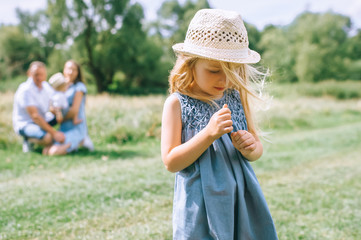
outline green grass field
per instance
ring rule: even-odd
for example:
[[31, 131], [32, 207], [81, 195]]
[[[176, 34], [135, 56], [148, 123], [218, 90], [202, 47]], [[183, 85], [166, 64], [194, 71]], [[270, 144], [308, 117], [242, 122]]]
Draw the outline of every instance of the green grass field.
[[[0, 239], [163, 239], [172, 239], [171, 218], [174, 174], [167, 172], [162, 164], [160, 153], [160, 128], [162, 105], [166, 96], [127, 97], [104, 95], [90, 95], [87, 100], [87, 110], [89, 131], [97, 149], [92, 153], [82, 150], [70, 155], [58, 157], [44, 157], [38, 152], [23, 154], [21, 150], [21, 139], [13, 133], [11, 126], [11, 116], [13, 92], [2, 91], [0, 97]], [[280, 239], [361, 239], [361, 99], [349, 92], [361, 88], [356, 81], [352, 86], [342, 88], [342, 84], [333, 83], [335, 95], [320, 91], [324, 85], [316, 85], [312, 90], [321, 94], [305, 94], [309, 85], [274, 85], [272, 90], [275, 96], [270, 109], [261, 115], [263, 129], [270, 133], [264, 143], [265, 152], [262, 158], [252, 164], [258, 177], [270, 208]], [[337, 95], [344, 88], [342, 96], [352, 96], [344, 98]]]

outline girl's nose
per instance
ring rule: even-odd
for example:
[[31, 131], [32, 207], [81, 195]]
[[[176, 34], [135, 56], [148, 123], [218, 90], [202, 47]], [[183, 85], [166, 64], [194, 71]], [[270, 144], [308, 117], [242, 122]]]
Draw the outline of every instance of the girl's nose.
[[220, 77], [219, 81], [224, 82], [226, 82], [226, 75], [224, 74], [223, 73]]

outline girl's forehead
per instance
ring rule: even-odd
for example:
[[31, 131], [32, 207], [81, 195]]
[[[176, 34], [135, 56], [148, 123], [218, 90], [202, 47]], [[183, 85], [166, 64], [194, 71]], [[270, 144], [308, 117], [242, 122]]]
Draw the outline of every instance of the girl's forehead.
[[219, 61], [204, 59], [199, 59], [198, 61], [200, 64], [205, 65], [211, 67], [221, 67], [221, 65]]

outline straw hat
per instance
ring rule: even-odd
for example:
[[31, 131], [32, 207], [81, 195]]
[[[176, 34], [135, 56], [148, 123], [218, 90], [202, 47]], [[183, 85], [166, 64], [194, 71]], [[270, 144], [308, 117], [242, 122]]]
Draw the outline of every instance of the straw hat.
[[58, 72], [60, 73], [57, 73], [53, 75], [49, 78], [49, 84], [55, 89], [62, 85], [62, 84], [66, 83], [65, 77], [64, 77], [62, 73]]
[[190, 23], [188, 29], [184, 43], [174, 44], [173, 49], [175, 52], [203, 58], [228, 62], [241, 63], [255, 63], [259, 62], [261, 58], [258, 53], [248, 48], [249, 43], [246, 29], [240, 15], [236, 12], [217, 9], [202, 9], [197, 12]]

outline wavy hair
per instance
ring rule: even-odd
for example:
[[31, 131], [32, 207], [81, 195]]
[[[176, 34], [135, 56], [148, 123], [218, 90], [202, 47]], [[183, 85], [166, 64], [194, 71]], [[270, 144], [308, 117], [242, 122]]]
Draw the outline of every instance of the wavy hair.
[[[260, 105], [266, 103], [266, 98], [262, 97], [262, 93], [265, 77], [269, 74], [260, 72], [255, 68], [247, 64], [244, 64], [225, 62], [220, 61], [220, 64], [226, 76], [226, 82], [230, 89], [234, 89], [238, 91], [240, 95], [249, 131], [259, 136], [261, 133], [258, 123], [255, 118], [254, 109]], [[169, 92], [171, 93], [178, 92], [211, 104], [214, 102], [209, 95], [193, 91], [193, 86], [195, 82], [194, 75], [195, 77], [195, 65], [199, 58], [182, 54], [177, 57], [176, 63], [170, 73], [169, 79]]]

